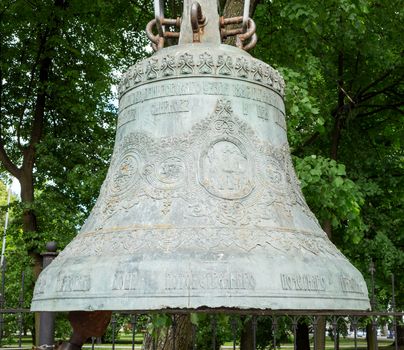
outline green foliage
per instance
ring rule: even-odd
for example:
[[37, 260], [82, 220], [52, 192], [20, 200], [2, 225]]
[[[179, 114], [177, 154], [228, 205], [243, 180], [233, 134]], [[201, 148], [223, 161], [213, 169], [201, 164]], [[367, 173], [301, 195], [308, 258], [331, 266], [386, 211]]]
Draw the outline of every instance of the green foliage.
[[196, 340], [196, 345], [198, 349], [204, 350], [208, 350], [212, 349], [213, 345], [212, 332], [214, 322], [216, 325], [216, 349], [220, 349], [220, 346], [224, 344], [226, 341], [230, 341], [232, 339], [232, 335], [230, 325], [230, 317], [224, 314], [212, 315], [202, 313], [198, 314], [191, 314], [191, 320], [193, 324], [197, 327]]
[[[4, 269], [4, 283], [5, 287], [4, 296], [6, 307], [25, 308], [29, 308], [32, 295], [32, 288], [34, 281], [31, 266], [32, 262], [30, 257], [26, 254], [25, 247], [24, 236], [17, 219], [20, 214], [20, 209], [16, 197], [12, 193], [10, 202], [8, 227], [6, 233], [6, 243]], [[4, 337], [10, 340], [20, 327], [20, 322], [24, 325], [24, 329], [32, 330], [33, 318], [29, 315], [23, 315], [23, 320], [20, 320], [20, 315], [5, 315], [4, 330]], [[7, 203], [8, 191], [4, 183], [0, 180], [0, 215], [1, 237], [3, 237], [5, 218], [7, 210]], [[0, 252], [4, 240], [0, 239]], [[2, 271], [0, 267], [0, 281], [2, 281]]]
[[69, 321], [68, 320], [67, 313], [58, 313], [56, 314], [55, 325], [55, 339], [58, 340], [64, 340], [69, 338], [71, 334], [71, 326]]
[[359, 186], [351, 180], [347, 178], [346, 173], [345, 166], [332, 160], [319, 156], [312, 155], [301, 159], [296, 157], [296, 171], [301, 182], [301, 186], [307, 201], [312, 210], [316, 213], [319, 220], [323, 223], [329, 219], [334, 229], [342, 228], [344, 231], [343, 239], [358, 243], [362, 239], [365, 226], [361, 217], [361, 207], [364, 203], [364, 199]]
[[[145, 25], [144, 10], [128, 1], [101, 1], [85, 3], [76, 0], [27, 3], [23, 1], [11, 1], [0, 13], [0, 55], [1, 96], [0, 101], [0, 143], [16, 167], [21, 166], [27, 148], [35, 138], [35, 132], [40, 136], [35, 151], [33, 171], [36, 201], [32, 204], [23, 199], [24, 209], [33, 209], [38, 219], [38, 236], [27, 237], [27, 247], [38, 252], [47, 240], [56, 239], [62, 248], [73, 236], [93, 205], [106, 171], [112, 150], [115, 129], [116, 109], [111, 103], [115, 96], [110, 85], [117, 83], [117, 72], [123, 70], [145, 55], [145, 37], [142, 31]], [[41, 95], [44, 90], [45, 96], [42, 102]]]
[[[283, 76], [286, 84], [285, 95], [285, 103], [287, 112], [288, 134], [288, 139], [292, 152], [301, 146], [305, 140], [309, 138], [314, 134], [319, 133], [321, 134], [325, 132], [324, 124], [325, 122], [324, 117], [320, 115], [319, 101], [310, 94], [310, 87], [307, 78], [301, 74], [289, 68], [280, 68], [279, 70]], [[310, 80], [312, 83], [316, 78], [314, 75]]]
[[259, 316], [261, 317], [257, 317], [257, 330], [256, 334], [257, 340], [257, 349], [263, 350], [274, 347], [274, 337], [275, 335], [277, 345], [278, 344], [291, 341], [289, 331], [292, 328], [291, 321], [288, 317], [277, 317], [276, 322], [276, 330], [274, 334], [274, 326], [273, 321], [271, 317]]
[[146, 326], [146, 331], [150, 334], [156, 341], [161, 333], [166, 333], [168, 328], [170, 327], [172, 323], [172, 319], [171, 315], [167, 314], [151, 314], [149, 317], [149, 321]]
[[0, 179], [0, 226], [2, 234], [5, 226], [5, 220], [7, 212], [8, 209], [9, 211], [9, 216], [13, 216], [13, 203], [14, 205], [16, 199], [15, 196], [10, 194], [10, 207], [8, 207], [8, 193], [9, 189], [8, 186], [6, 187], [5, 183], [1, 181], [1, 177]]
[[[258, 5], [255, 16], [260, 40], [253, 54], [280, 70], [286, 81], [286, 103], [288, 135], [297, 170], [307, 202], [322, 224], [330, 220], [333, 228], [333, 240], [364, 274], [368, 275], [368, 261], [373, 260], [376, 266], [376, 290], [380, 308], [391, 304], [390, 277], [395, 272], [398, 308], [404, 309], [404, 289], [403, 134], [403, 72], [401, 28], [403, 17], [399, 1], [349, 0], [302, 1], [264, 0]], [[44, 118], [41, 142], [35, 147], [35, 203], [13, 204], [7, 244], [7, 295], [10, 305], [18, 305], [21, 273], [25, 272], [24, 306], [28, 308], [32, 292], [33, 280], [29, 250], [43, 251], [46, 241], [57, 240], [61, 249], [72, 239], [93, 205], [108, 166], [114, 138], [116, 109], [111, 103], [114, 94], [109, 87], [117, 81], [119, 74], [145, 54], [144, 28], [151, 5], [122, 0], [87, 2], [77, 0], [29, 2], [18, 0], [6, 2], [0, 13], [0, 140], [12, 161], [21, 167], [23, 150], [31, 140], [31, 129], [39, 92], [46, 91]], [[38, 231], [27, 236], [22, 233], [21, 212], [28, 207], [36, 212], [38, 223]], [[228, 318], [217, 319], [219, 343], [229, 338]], [[152, 333], [169, 325], [170, 320], [165, 316], [153, 319], [148, 329]], [[40, 61], [45, 58], [50, 59], [49, 79], [44, 83], [40, 81]], [[206, 336], [210, 331], [210, 318], [198, 315], [194, 320]], [[0, 185], [0, 209], [4, 209], [4, 189]], [[62, 320], [58, 335], [66, 335]], [[198, 341], [201, 347], [207, 342], [202, 336]], [[8, 324], [15, 329], [15, 321]]]
[[[222, 345], [226, 342], [233, 342], [233, 330], [237, 341], [239, 340], [243, 330], [248, 329], [252, 329], [252, 316], [244, 316], [236, 315], [230, 316], [221, 314], [212, 316], [207, 314], [191, 314], [191, 321], [197, 328], [197, 333], [196, 344], [198, 349], [212, 349], [212, 328], [213, 316], [216, 320], [216, 345], [218, 349]], [[260, 316], [256, 318], [256, 345], [257, 349], [266, 349], [272, 346], [274, 337], [273, 330], [272, 317]], [[290, 319], [286, 317], [277, 317], [276, 338], [278, 345], [280, 341], [285, 342], [289, 340], [289, 336], [288, 331], [291, 327]]]
[[114, 339], [116, 342], [119, 338], [119, 335], [122, 328], [130, 322], [130, 315], [118, 314], [114, 314], [112, 317], [110, 324], [109, 324], [105, 333], [102, 338], [102, 342], [105, 343], [112, 343]]
[[[102, 181], [106, 173], [113, 143], [117, 110], [111, 102], [116, 97], [110, 86], [117, 83], [119, 73], [146, 54], [144, 29], [148, 7], [125, 0], [85, 2], [74, 0], [62, 0], [27, 2], [19, 0], [2, 2], [0, 14], [0, 148], [8, 155], [6, 159], [0, 151], [0, 177], [4, 178], [3, 171], [13, 172], [7, 163], [7, 158], [18, 168], [33, 174], [33, 180], [25, 179], [25, 184], [33, 183], [35, 200], [22, 197], [22, 203], [14, 203], [7, 238], [6, 298], [8, 307], [19, 307], [21, 271], [25, 272], [24, 308], [29, 308], [34, 283], [32, 253], [42, 253], [48, 240], [56, 240], [60, 250], [74, 237], [95, 201]], [[36, 214], [37, 230], [23, 235], [22, 213], [28, 209]], [[66, 320], [62, 318], [57, 325], [57, 335], [66, 336]], [[16, 332], [15, 322], [9, 321], [10, 332]], [[31, 317], [26, 323], [32, 332], [33, 322]], [[31, 152], [35, 153], [30, 159], [27, 155]], [[5, 193], [0, 187], [0, 197]]]
[[[402, 142], [404, 133], [403, 88], [404, 66], [402, 58], [402, 41], [400, 31], [403, 21], [403, 12], [396, 9], [400, 8], [400, 1], [383, 2], [374, 0], [278, 1], [264, 0], [259, 3], [254, 18], [257, 24], [259, 39], [254, 54], [280, 70], [285, 77], [288, 136], [305, 196], [310, 206], [323, 225], [326, 220], [331, 220], [333, 229], [332, 239], [365, 275], [369, 275], [368, 266], [371, 259], [375, 262], [376, 270], [377, 291], [382, 306], [386, 308], [391, 297], [391, 273], [396, 273], [397, 304], [404, 308], [404, 277], [403, 254], [404, 241], [403, 178], [403, 151]], [[338, 175], [338, 167], [345, 165], [345, 174]]]

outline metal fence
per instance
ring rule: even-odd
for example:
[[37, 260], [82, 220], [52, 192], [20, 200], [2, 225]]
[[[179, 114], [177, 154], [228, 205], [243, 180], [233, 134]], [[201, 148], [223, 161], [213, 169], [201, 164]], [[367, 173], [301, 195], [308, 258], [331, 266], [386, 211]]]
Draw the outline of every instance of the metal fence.
[[[203, 329], [198, 325], [192, 323], [192, 330], [188, 335], [193, 349], [240, 349], [241, 331], [250, 331], [251, 337], [249, 349], [282, 349], [320, 349], [318, 342], [319, 323], [325, 319], [325, 339], [327, 339], [327, 349], [336, 349], [348, 347], [354, 350], [368, 348], [377, 350], [379, 347], [392, 346], [397, 350], [398, 346], [397, 338], [397, 319], [403, 319], [404, 313], [380, 312], [362, 312], [355, 314], [322, 313], [300, 314], [291, 311], [286, 314], [275, 313], [268, 315], [208, 314]], [[117, 350], [122, 349], [144, 349], [145, 338], [148, 333], [147, 324], [153, 318], [148, 314], [130, 314], [114, 313], [111, 320], [110, 327], [111, 338], [99, 343], [96, 338], [91, 338], [84, 348]], [[13, 336], [16, 340], [15, 344], [2, 341], [1, 346], [5, 348], [20, 349], [31, 348], [33, 344], [23, 344], [23, 328], [24, 316], [30, 311], [22, 309], [3, 309], [2, 312], [15, 317], [19, 325], [18, 332]], [[179, 314], [167, 316], [171, 319], [169, 335], [173, 338], [172, 349], [177, 350], [175, 338], [180, 335], [176, 326]], [[152, 345], [147, 349], [157, 350], [160, 340], [168, 334], [167, 329], [162, 329], [157, 336], [149, 336]], [[299, 328], [306, 328], [309, 336], [302, 341], [308, 341], [308, 348], [299, 344]], [[389, 325], [387, 332], [384, 336], [379, 333], [380, 325]], [[118, 320], [123, 316], [129, 319], [124, 326]], [[198, 336], [201, 332], [204, 340], [204, 346], [198, 340]], [[222, 323], [224, 318], [227, 324]]]
[[23, 308], [24, 302], [25, 278], [25, 274], [26, 273], [22, 272], [21, 277], [20, 288], [19, 292], [18, 305], [15, 307], [8, 307], [5, 297], [5, 284], [6, 280], [5, 275], [5, 263], [1, 269], [1, 276], [0, 299], [0, 348], [3, 344], [3, 339], [6, 328], [5, 326], [12, 322], [17, 326], [13, 327], [18, 329], [16, 336], [18, 348], [22, 348], [22, 339], [24, 322], [24, 318], [26, 314], [30, 312], [29, 309]]
[[[205, 342], [209, 344], [211, 349], [216, 350], [219, 346], [223, 349], [238, 349], [240, 345], [240, 331], [248, 331], [248, 326], [252, 335], [248, 349], [266, 348], [277, 349], [285, 348], [304, 349], [304, 345], [299, 344], [298, 328], [307, 328], [307, 334], [308, 348], [317, 349], [322, 348], [317, 342], [320, 323], [325, 321], [324, 340], [329, 339], [328, 343], [332, 344], [332, 349], [336, 350], [340, 348], [341, 339], [345, 339], [343, 348], [348, 346], [356, 350], [364, 347], [364, 339], [371, 348], [376, 349], [380, 347], [393, 345], [396, 350], [398, 349], [397, 334], [397, 318], [403, 318], [404, 313], [382, 312], [358, 312], [354, 314], [344, 314], [340, 312], [313, 312], [301, 315], [302, 311], [276, 312], [264, 315], [256, 314], [239, 315], [235, 310], [232, 314], [208, 314], [209, 332], [203, 331]], [[130, 314], [130, 333], [126, 333], [132, 338], [130, 345], [126, 342], [125, 347], [133, 350], [143, 348], [143, 344], [136, 344], [135, 335], [145, 331], [138, 322], [138, 318], [149, 315], [135, 314]], [[117, 326], [117, 319], [121, 314], [117, 313], [112, 316], [111, 323], [112, 334], [111, 349], [115, 349], [120, 342], [116, 338], [114, 330]], [[198, 349], [197, 336], [200, 330], [197, 325], [192, 324], [191, 341], [192, 349]], [[172, 348], [175, 350], [176, 322], [178, 315], [174, 314], [171, 317], [171, 337], [174, 338]], [[227, 315], [227, 330], [225, 337], [218, 337], [223, 324], [219, 328], [218, 321]], [[152, 349], [157, 349], [160, 337], [166, 337], [168, 332], [163, 332], [155, 338], [151, 337]], [[378, 332], [380, 324], [389, 324], [388, 334], [384, 336]], [[92, 342], [86, 347], [96, 349], [95, 338], [91, 338]], [[240, 317], [249, 320], [240, 328]], [[208, 348], [205, 343], [204, 349]], [[369, 329], [370, 333], [366, 334]]]

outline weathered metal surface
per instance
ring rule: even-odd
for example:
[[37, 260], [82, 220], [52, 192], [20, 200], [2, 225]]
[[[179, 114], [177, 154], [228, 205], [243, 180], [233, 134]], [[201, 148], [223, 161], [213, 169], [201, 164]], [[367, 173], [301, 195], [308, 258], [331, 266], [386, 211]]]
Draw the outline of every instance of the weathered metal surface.
[[184, 44], [160, 50], [150, 58], [136, 64], [125, 75], [120, 86], [120, 107], [115, 145], [110, 168], [96, 204], [79, 234], [40, 276], [35, 288], [32, 310], [51, 311], [82, 310], [146, 310], [211, 308], [247, 310], [289, 309], [322, 310], [365, 310], [369, 308], [367, 288], [362, 276], [328, 239], [304, 200], [292, 164], [287, 140], [282, 77], [274, 69], [237, 48], [201, 40], [201, 44]]

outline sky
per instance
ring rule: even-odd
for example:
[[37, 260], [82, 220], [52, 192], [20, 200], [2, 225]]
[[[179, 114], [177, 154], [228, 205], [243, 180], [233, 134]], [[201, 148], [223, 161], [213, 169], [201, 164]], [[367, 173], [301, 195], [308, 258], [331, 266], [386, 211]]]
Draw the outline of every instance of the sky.
[[20, 188], [21, 190], [19, 182], [16, 178], [13, 177], [12, 179], [13, 179], [11, 186], [11, 190], [13, 194], [19, 197], [20, 195]]

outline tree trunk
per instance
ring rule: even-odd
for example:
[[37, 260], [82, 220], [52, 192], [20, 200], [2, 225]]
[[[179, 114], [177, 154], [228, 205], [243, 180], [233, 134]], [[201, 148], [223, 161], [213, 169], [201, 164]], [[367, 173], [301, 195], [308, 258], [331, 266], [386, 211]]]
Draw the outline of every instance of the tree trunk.
[[175, 333], [172, 325], [166, 330], [159, 332], [157, 339], [153, 341], [153, 337], [147, 333], [145, 337], [143, 344], [144, 350], [170, 350], [174, 349], [175, 344], [175, 350], [191, 350], [193, 346], [192, 341], [192, 325], [189, 313], [184, 315], [175, 315]]
[[338, 152], [339, 144], [341, 136], [342, 124], [342, 118], [339, 113], [338, 113], [335, 118], [334, 123], [333, 132], [332, 130], [330, 157], [332, 159], [337, 160], [338, 156]]
[[298, 323], [296, 333], [296, 342], [297, 350], [310, 350], [309, 329], [308, 325], [305, 323]]
[[240, 344], [240, 350], [253, 350], [254, 340], [253, 338], [254, 336], [252, 328], [252, 321], [251, 319], [246, 322], [245, 322], [241, 333]]
[[[24, 210], [22, 214], [23, 224], [23, 232], [28, 235], [32, 232], [37, 232], [37, 222], [36, 215], [33, 209], [34, 199], [34, 191], [33, 168], [25, 166], [27, 167], [21, 169], [20, 177], [18, 179], [20, 183], [21, 189], [20, 195]], [[28, 253], [31, 257], [33, 261], [32, 270], [33, 268], [34, 281], [36, 281], [42, 269], [42, 258], [38, 251], [36, 251], [34, 247], [31, 247]], [[32, 342], [38, 346], [40, 325], [40, 314], [36, 311], [34, 318], [34, 330], [32, 333]], [[33, 161], [28, 163], [33, 165]], [[23, 163], [27, 165], [27, 162]]]
[[326, 317], [324, 316], [320, 316], [318, 317], [317, 318], [317, 329], [315, 334], [316, 348], [317, 346], [316, 350], [324, 350], [325, 348], [325, 341], [326, 321]]
[[322, 226], [322, 227], [324, 231], [327, 235], [328, 239], [332, 240], [332, 230], [331, 221], [329, 220], [325, 220]]
[[[31, 232], [37, 232], [37, 220], [35, 212], [32, 207], [34, 203], [34, 190], [33, 171], [32, 167], [27, 169], [23, 169], [19, 178], [21, 189], [20, 196], [21, 194], [21, 201], [24, 207], [23, 212], [23, 229], [24, 233], [28, 234]], [[35, 281], [40, 274], [42, 267], [42, 259], [38, 251], [35, 250], [35, 247], [31, 247], [28, 253], [33, 259], [34, 264], [33, 269], [34, 275]]]
[[[244, 4], [244, 0], [227, 0], [225, 3], [223, 12], [223, 16], [226, 18], [234, 17], [243, 16]], [[251, 0], [250, 3], [249, 16], [252, 17], [259, 2], [259, 0]], [[236, 36], [231, 36], [231, 37], [226, 38], [225, 43], [229, 45], [235, 45], [236, 40]], [[229, 29], [240, 27], [240, 25], [230, 25], [226, 27]]]
[[[21, 186], [21, 201], [23, 205], [23, 229], [24, 233], [28, 233], [37, 231], [37, 219], [33, 208], [34, 200], [34, 170], [36, 154], [36, 148], [43, 137], [47, 96], [47, 89], [49, 82], [52, 63], [52, 56], [54, 49], [52, 40], [59, 30], [61, 19], [55, 14], [53, 14], [50, 25], [45, 30], [38, 33], [38, 37], [40, 44], [38, 49], [41, 56], [38, 75], [39, 81], [39, 88], [35, 97], [35, 104], [33, 112], [33, 119], [30, 134], [30, 143], [22, 148], [23, 160], [18, 179]], [[28, 253], [33, 259], [33, 264], [34, 282], [37, 279], [42, 269], [42, 259], [39, 252], [36, 247], [30, 247]], [[33, 334], [33, 338], [34, 344], [38, 345], [39, 337], [40, 320], [39, 313], [35, 313], [35, 330]], [[68, 2], [64, 0], [54, 0], [54, 7], [60, 9], [67, 8]]]

